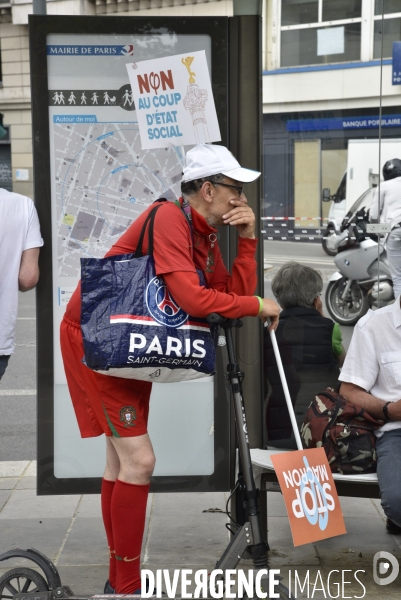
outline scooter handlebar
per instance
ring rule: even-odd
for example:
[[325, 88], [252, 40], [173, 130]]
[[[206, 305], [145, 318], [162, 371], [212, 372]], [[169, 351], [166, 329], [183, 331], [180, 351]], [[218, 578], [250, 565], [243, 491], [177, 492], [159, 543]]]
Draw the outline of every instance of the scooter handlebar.
[[210, 313], [206, 318], [207, 322], [211, 325], [219, 325], [223, 327], [242, 327], [243, 323], [240, 319], [230, 319], [221, 315], [217, 313]]

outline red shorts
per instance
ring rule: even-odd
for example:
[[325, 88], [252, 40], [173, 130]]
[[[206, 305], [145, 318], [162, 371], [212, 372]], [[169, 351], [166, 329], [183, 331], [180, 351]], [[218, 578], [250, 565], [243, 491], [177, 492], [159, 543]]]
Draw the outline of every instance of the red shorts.
[[126, 379], [99, 374], [85, 366], [81, 361], [84, 354], [81, 329], [79, 324], [64, 316], [60, 330], [60, 339], [61, 349], [67, 381], [82, 438], [99, 436], [104, 433], [108, 436], [121, 437], [130, 437], [139, 436], [147, 433], [147, 426], [150, 396], [152, 384], [149, 382], [131, 379]]

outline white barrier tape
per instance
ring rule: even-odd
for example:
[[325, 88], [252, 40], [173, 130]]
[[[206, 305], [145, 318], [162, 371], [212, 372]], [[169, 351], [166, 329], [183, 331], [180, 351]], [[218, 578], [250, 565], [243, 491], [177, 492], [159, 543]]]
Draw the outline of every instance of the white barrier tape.
[[318, 220], [323, 220], [321, 221], [328, 220], [328, 218], [326, 217], [293, 217], [287, 216], [283, 217], [269, 216], [264, 216], [266, 217], [261, 217], [261, 220], [286, 221], [290, 220], [291, 221]]
[[[313, 241], [317, 240], [319, 241], [328, 239], [328, 236], [321, 236], [317, 237], [313, 236], [302, 237], [296, 236], [289, 238], [282, 236], [279, 238], [275, 238], [271, 236], [267, 236], [264, 240], [271, 241], [303, 241], [308, 240]], [[351, 236], [349, 239], [352, 241], [356, 241], [356, 237]], [[261, 230], [262, 235], [263, 234], [267, 234], [266, 230]]]
[[[283, 236], [279, 238], [275, 238], [270, 236], [264, 238], [269, 241], [280, 241], [278, 240], [285, 241], [303, 241], [308, 240], [312, 241], [319, 240], [319, 241], [323, 238], [319, 237], [311, 236], [300, 238], [302, 237], [295, 236], [292, 238], [288, 238]], [[262, 233], [267, 233], [264, 231], [262, 231]]]
[[[274, 232], [270, 231], [268, 232], [265, 230], [261, 230], [261, 233], [265, 234], [267, 233], [271, 234], [272, 233], [276, 234], [280, 235], [279, 234], [283, 233], [282, 231], [278, 230], [274, 230]], [[310, 230], [297, 230], [296, 233], [300, 233], [305, 234], [311, 233]], [[288, 230], [284, 233], [294, 234], [294, 230]], [[315, 230], [315, 233], [319, 235], [321, 235], [321, 230]], [[327, 236], [326, 236], [322, 239], [326, 239]]]
[[[288, 224], [284, 223], [279, 225], [280, 224], [267, 223], [267, 227], [269, 227], [271, 228], [280, 226], [281, 228], [288, 227]], [[307, 230], [302, 230], [298, 229], [297, 231], [301, 231], [302, 233], [306, 233], [309, 231]], [[295, 231], [293, 230], [287, 229], [288, 233], [292, 233]], [[320, 233], [322, 231], [317, 229], [316, 228], [316, 233]], [[275, 233], [279, 233], [279, 230], [275, 230]]]

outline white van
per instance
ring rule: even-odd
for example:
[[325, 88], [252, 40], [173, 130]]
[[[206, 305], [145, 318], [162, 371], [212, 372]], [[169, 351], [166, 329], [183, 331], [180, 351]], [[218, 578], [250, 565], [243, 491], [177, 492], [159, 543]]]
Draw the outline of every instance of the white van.
[[328, 188], [323, 189], [322, 202], [331, 202], [326, 230], [322, 238], [322, 246], [327, 254], [332, 255], [337, 253], [328, 249], [324, 238], [332, 232], [339, 233], [342, 220], [356, 200], [368, 189], [377, 186], [379, 182], [379, 173], [382, 178], [382, 167], [389, 160], [395, 158], [401, 158], [401, 139], [382, 139], [380, 150], [380, 166], [379, 162], [379, 139], [365, 139], [363, 140], [349, 140], [348, 147], [347, 168], [336, 192], [333, 196]]

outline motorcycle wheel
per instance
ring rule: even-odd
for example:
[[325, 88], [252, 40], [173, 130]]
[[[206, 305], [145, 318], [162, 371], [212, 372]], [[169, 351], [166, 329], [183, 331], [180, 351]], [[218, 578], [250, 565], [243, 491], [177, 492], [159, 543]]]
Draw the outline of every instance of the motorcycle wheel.
[[355, 325], [362, 316], [365, 315], [369, 308], [369, 304], [367, 296], [359, 285], [354, 282], [345, 300], [341, 300], [342, 291], [344, 287], [344, 279], [340, 279], [336, 281], [330, 282], [327, 288], [325, 297], [327, 309], [332, 319], [341, 325]]
[[327, 247], [327, 239], [323, 239], [331, 235], [334, 231], [334, 229], [329, 227], [323, 232], [322, 241], [322, 247], [325, 253], [330, 256], [336, 256], [337, 254], [337, 250], [332, 250]]

